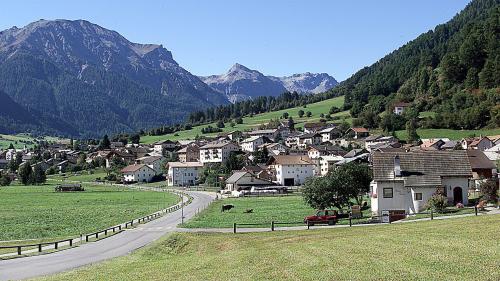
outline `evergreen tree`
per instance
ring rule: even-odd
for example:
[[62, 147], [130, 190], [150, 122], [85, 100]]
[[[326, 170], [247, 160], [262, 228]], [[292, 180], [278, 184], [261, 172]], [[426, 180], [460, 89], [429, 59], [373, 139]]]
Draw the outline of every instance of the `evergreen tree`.
[[104, 136], [100, 143], [100, 149], [110, 149], [111, 142], [110, 141], [108, 135], [104, 135]]
[[406, 124], [407, 138], [409, 143], [414, 143], [418, 142], [420, 138], [417, 132], [417, 124], [416, 119], [412, 118]]

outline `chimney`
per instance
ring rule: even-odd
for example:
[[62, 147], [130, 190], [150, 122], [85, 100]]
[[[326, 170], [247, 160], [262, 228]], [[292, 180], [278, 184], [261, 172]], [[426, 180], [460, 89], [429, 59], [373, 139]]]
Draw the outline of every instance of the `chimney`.
[[401, 177], [401, 170], [400, 163], [400, 159], [398, 155], [397, 154], [394, 158], [394, 176], [397, 177]]

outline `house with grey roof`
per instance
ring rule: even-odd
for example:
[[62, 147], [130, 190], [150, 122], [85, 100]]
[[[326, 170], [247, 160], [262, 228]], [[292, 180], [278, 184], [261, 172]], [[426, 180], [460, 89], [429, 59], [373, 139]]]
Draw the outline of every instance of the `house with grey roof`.
[[373, 215], [381, 215], [381, 211], [400, 211], [409, 214], [417, 213], [425, 209], [426, 203], [432, 195], [438, 192], [446, 196], [450, 204], [468, 203], [468, 197], [469, 181], [472, 176], [472, 170], [466, 151], [453, 150], [449, 151], [421, 151], [399, 152], [385, 152], [375, 151], [372, 156], [373, 180], [370, 187], [371, 195], [371, 206]]
[[259, 178], [253, 174], [247, 171], [235, 171], [226, 181], [226, 189], [230, 191], [234, 191], [249, 190], [253, 187], [260, 186], [271, 186], [275, 184], [270, 181], [263, 179]]

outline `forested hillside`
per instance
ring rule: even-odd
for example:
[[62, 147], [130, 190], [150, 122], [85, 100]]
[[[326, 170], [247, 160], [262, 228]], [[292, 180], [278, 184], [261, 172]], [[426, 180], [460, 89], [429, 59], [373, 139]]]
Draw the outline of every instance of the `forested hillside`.
[[[345, 108], [350, 110], [353, 117], [359, 117], [358, 123], [370, 127], [380, 126], [388, 131], [399, 129], [417, 116], [418, 112], [431, 111], [436, 113], [434, 117], [421, 121], [418, 125], [423, 127], [463, 129], [473, 129], [486, 126], [493, 127], [500, 127], [500, 94], [499, 90], [500, 80], [500, 0], [475, 0], [451, 20], [422, 35], [368, 67], [364, 68], [332, 90], [331, 95], [345, 95]], [[390, 114], [393, 104], [399, 101], [412, 102], [411, 109], [403, 119]], [[386, 110], [386, 114], [379, 115]]]

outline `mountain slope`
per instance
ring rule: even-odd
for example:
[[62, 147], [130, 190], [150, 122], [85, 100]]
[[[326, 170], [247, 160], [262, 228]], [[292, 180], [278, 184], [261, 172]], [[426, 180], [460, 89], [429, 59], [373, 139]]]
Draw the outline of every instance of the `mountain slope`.
[[51, 21], [41, 20], [20, 29], [16, 27], [0, 32], [0, 88], [17, 103], [33, 115], [48, 120], [52, 119], [63, 120], [74, 129], [68, 130], [49, 121], [47, 130], [54, 130], [64, 134], [96, 136], [105, 133], [136, 130], [181, 121], [190, 111], [197, 110], [211, 106], [229, 103], [225, 96], [211, 89], [198, 78], [179, 66], [172, 57], [171, 53], [160, 45], [145, 45], [130, 42], [116, 32], [105, 29], [97, 25], [81, 20], [75, 21], [61, 20]]
[[261, 73], [255, 70], [252, 70], [240, 64], [234, 64], [226, 74], [220, 75], [214, 75], [201, 78], [206, 84], [221, 93], [224, 93], [229, 99], [232, 102], [240, 101], [253, 98], [260, 96], [278, 96], [287, 90], [280, 81], [273, 80], [265, 76]]
[[287, 77], [282, 77], [266, 76], [258, 71], [250, 69], [237, 63], [231, 67], [227, 73], [220, 75], [214, 75], [206, 77], [200, 77], [204, 82], [215, 90], [226, 95], [232, 103], [240, 101], [251, 99], [261, 96], [278, 96], [286, 91], [302, 93], [317, 93], [324, 92], [334, 87], [338, 83], [334, 78], [325, 73], [319, 74], [307, 73], [301, 74], [297, 74]]
[[[376, 120], [369, 120], [384, 110], [391, 112], [392, 105], [398, 101], [413, 102], [412, 111], [433, 111], [437, 113], [435, 118], [419, 126], [439, 128], [473, 129], [485, 126], [500, 127], [500, 95], [498, 89], [500, 85], [500, 0], [473, 0], [467, 7], [448, 22], [438, 26], [434, 29], [425, 33], [371, 65], [362, 69], [330, 91], [327, 95], [332, 96], [345, 95], [345, 107], [349, 109], [354, 117], [361, 117], [361, 124], [372, 126], [377, 124]], [[384, 129], [392, 130], [390, 115], [386, 113], [386, 119], [381, 121], [380, 126]]]

